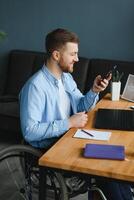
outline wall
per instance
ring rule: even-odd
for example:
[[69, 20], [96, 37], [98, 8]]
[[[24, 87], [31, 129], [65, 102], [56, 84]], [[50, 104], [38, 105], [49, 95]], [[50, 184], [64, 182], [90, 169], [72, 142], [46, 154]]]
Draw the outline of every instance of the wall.
[[0, 45], [0, 82], [2, 83], [3, 76], [6, 72], [7, 58], [8, 52], [12, 49], [23, 49], [40, 51], [44, 51], [44, 39], [47, 32], [55, 28], [60, 27], [66, 28], [71, 30], [75, 32], [79, 35], [80, 39], [80, 49], [79, 54], [86, 57], [93, 58], [102, 58], [122, 60], [134, 61], [134, 0], [111, 0], [113, 1], [105, 0], [85, 0], [81, 1], [75, 0], [56, 0], [58, 1], [46, 0], [0, 0], [0, 29], [4, 30], [8, 33], [8, 37]]

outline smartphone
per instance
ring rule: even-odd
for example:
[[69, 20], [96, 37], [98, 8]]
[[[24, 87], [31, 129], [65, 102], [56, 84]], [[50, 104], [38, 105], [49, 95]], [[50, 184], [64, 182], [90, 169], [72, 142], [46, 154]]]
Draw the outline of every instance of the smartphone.
[[112, 75], [112, 73], [117, 67], [117, 65], [116, 65], [114, 66], [113, 66], [112, 70], [108, 71], [108, 73], [103, 76], [102, 75], [102, 80], [110, 78], [109, 77], [111, 73]]
[[110, 78], [109, 77], [111, 73], [112, 75], [112, 73], [111, 69], [108, 73], [103, 76], [102, 75], [102, 80]]

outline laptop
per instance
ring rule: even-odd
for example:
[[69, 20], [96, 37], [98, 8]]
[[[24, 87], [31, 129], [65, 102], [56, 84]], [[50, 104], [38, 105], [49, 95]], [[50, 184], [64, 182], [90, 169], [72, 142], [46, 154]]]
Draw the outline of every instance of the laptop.
[[133, 74], [129, 74], [127, 81], [124, 88], [123, 92], [121, 96], [122, 99], [126, 99], [126, 100], [134, 102], [134, 75]]
[[113, 109], [103, 109], [99, 108], [97, 112], [95, 122], [95, 128], [104, 129], [110, 129], [121, 130], [125, 130], [134, 131], [134, 111], [130, 110]]

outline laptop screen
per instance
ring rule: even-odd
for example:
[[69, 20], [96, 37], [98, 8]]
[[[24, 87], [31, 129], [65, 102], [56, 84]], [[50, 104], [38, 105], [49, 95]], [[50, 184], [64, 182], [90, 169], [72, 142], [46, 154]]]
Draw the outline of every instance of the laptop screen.
[[130, 74], [129, 74], [125, 87], [123, 92], [121, 98], [134, 102], [134, 75]]
[[98, 109], [96, 116], [95, 123], [95, 128], [110, 129], [121, 130], [125, 130], [134, 131], [134, 111], [130, 110], [111, 109]]

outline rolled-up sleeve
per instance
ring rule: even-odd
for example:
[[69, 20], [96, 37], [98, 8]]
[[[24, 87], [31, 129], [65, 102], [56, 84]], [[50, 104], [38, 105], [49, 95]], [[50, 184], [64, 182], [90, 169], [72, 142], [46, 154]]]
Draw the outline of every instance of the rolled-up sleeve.
[[96, 93], [91, 90], [88, 92], [87, 93], [84, 97], [82, 97], [78, 105], [78, 110], [81, 111], [88, 111], [93, 108], [94, 108], [96, 104], [99, 99], [99, 97], [98, 93]]

